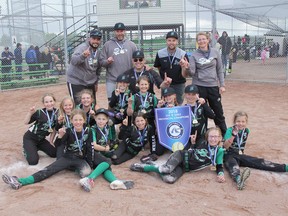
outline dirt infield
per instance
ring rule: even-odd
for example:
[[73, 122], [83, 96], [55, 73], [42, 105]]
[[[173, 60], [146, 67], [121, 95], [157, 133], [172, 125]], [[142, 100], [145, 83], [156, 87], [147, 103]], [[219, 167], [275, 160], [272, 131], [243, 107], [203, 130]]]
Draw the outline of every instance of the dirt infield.
[[[121, 165], [111, 167], [119, 179], [130, 179], [135, 181], [135, 188], [128, 191], [111, 191], [109, 185], [102, 177], [98, 178], [91, 193], [83, 192], [78, 184], [79, 177], [69, 171], [64, 171], [36, 184], [23, 187], [18, 191], [14, 191], [0, 180], [0, 215], [4, 216], [17, 215], [128, 215], [276, 215], [287, 215], [288, 209], [288, 174], [267, 172], [252, 169], [251, 175], [247, 181], [247, 188], [242, 191], [237, 191], [235, 185], [227, 174], [225, 184], [216, 183], [216, 176], [208, 169], [192, 173], [187, 173], [173, 185], [166, 184], [159, 179], [156, 174], [148, 174], [132, 172], [128, 169], [130, 164], [139, 161], [141, 154], [136, 158]], [[288, 163], [288, 108], [288, 87], [281, 85], [228, 82], [223, 98], [223, 102], [227, 125], [231, 126], [233, 113], [239, 110], [243, 110], [249, 113], [249, 120], [248, 125], [251, 131], [246, 150], [246, 154], [262, 157], [281, 163]], [[43, 88], [19, 90], [0, 93], [1, 108], [0, 117], [1, 126], [0, 131], [1, 142], [0, 149], [0, 172], [24, 177], [44, 167], [54, 160], [41, 153], [40, 163], [36, 166], [28, 166], [22, 154], [22, 137], [27, 128], [23, 121], [25, 115], [32, 104], [41, 107], [40, 97], [43, 93], [50, 92], [54, 93], [58, 101], [56, 105], [68, 92], [65, 85]], [[98, 103], [105, 108], [107, 104], [104, 85], [100, 85]]]

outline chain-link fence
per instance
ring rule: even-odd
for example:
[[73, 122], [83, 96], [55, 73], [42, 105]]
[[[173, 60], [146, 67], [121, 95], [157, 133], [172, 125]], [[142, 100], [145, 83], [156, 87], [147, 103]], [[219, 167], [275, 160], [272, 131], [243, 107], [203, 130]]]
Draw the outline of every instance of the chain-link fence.
[[[130, 0], [102, 0], [92, 1], [88, 0], [80, 3], [74, 0], [57, 1], [51, 0], [9, 0], [0, 2], [0, 49], [2, 54], [7, 46], [13, 55], [18, 42], [22, 44], [22, 80], [19, 79], [19, 65], [13, 58], [10, 70], [11, 76], [6, 77], [7, 66], [1, 65], [1, 88], [5, 89], [6, 84], [11, 88], [35, 85], [39, 81], [45, 83], [65, 81], [65, 71], [68, 65], [66, 65], [75, 47], [84, 41], [87, 31], [94, 28], [99, 28], [103, 34], [103, 44], [113, 36], [113, 27], [116, 22], [124, 22], [127, 28], [126, 36], [137, 44], [140, 49], [144, 50], [147, 61], [152, 65], [158, 50], [166, 46], [165, 34], [172, 30], [179, 32], [179, 47], [185, 50], [190, 56], [197, 47], [195, 38], [197, 32], [202, 31], [211, 33], [214, 27], [213, 25], [210, 1], [195, 1], [185, 0], [181, 1], [163, 0], [134, 1]], [[266, 22], [271, 26], [270, 22], [274, 22], [273, 29], [281, 29], [285, 32], [259, 28], [265, 26], [262, 20], [258, 18], [258, 28], [257, 20], [244, 22], [239, 20], [240, 15], [234, 19], [236, 13], [230, 15], [228, 10], [217, 10], [216, 31], [213, 37], [217, 40], [221, 35], [223, 31], [227, 32], [231, 40], [232, 44], [226, 70], [227, 74], [226, 79], [266, 82], [288, 83], [288, 66], [287, 59], [288, 39], [286, 32], [288, 22], [284, 19], [267, 17]], [[48, 51], [51, 55], [52, 62], [36, 62], [36, 70], [31, 72], [29, 66], [25, 61], [26, 52], [31, 45], [38, 46], [41, 54]], [[65, 38], [62, 31], [66, 25], [67, 37]], [[238, 8], [238, 12], [245, 11], [248, 8]], [[221, 47], [217, 43], [215, 47], [221, 52]], [[68, 59], [64, 59], [67, 51]]]

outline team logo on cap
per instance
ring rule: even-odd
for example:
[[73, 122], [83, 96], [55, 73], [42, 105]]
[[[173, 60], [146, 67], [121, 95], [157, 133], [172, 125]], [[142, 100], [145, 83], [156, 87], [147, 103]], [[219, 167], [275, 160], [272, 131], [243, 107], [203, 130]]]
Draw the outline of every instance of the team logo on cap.
[[169, 124], [167, 128], [167, 131], [166, 131], [169, 137], [173, 139], [180, 139], [178, 138], [182, 137], [183, 133], [183, 126], [178, 122], [173, 122]]

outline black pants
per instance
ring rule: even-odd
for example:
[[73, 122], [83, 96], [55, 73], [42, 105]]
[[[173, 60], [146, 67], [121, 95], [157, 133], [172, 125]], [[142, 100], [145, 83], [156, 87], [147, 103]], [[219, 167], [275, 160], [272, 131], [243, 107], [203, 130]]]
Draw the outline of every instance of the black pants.
[[215, 117], [214, 121], [216, 126], [218, 126], [221, 130], [223, 136], [225, 135], [227, 128], [224, 115], [221, 99], [221, 96], [219, 92], [219, 87], [209, 87], [197, 86], [199, 90], [199, 97], [201, 97], [207, 100], [209, 104], [209, 105], [214, 112], [215, 113]]
[[226, 153], [224, 157], [224, 164], [229, 173], [232, 178], [232, 179], [236, 180], [236, 176], [240, 176], [240, 166], [253, 168], [261, 170], [271, 171], [278, 172], [283, 172], [287, 171], [285, 169], [286, 165], [284, 164], [280, 164], [265, 160], [266, 159], [254, 157], [245, 154], [241, 155], [234, 153]]
[[94, 151], [94, 155], [93, 166], [94, 170], [100, 163], [105, 162], [107, 162], [110, 166], [111, 164], [111, 159], [106, 157], [99, 152]]
[[91, 170], [91, 169], [88, 163], [83, 159], [81, 159], [75, 156], [68, 155], [64, 155], [64, 156], [60, 158], [48, 166], [43, 169], [32, 175], [34, 178], [34, 183], [39, 182], [59, 172], [60, 171], [67, 169], [67, 168], [75, 170], [79, 173], [80, 177], [84, 177], [90, 174]]
[[75, 105], [77, 105], [81, 103], [81, 99], [79, 93], [84, 89], [88, 89], [92, 90], [94, 97], [95, 105], [96, 103], [96, 96], [95, 85], [89, 85], [85, 86], [81, 85], [76, 85], [69, 83], [67, 83], [68, 89], [70, 96], [74, 99]]
[[56, 156], [56, 148], [50, 144], [50, 142], [45, 139], [39, 140], [36, 135], [29, 131], [28, 131], [24, 134], [23, 139], [23, 147], [25, 156], [27, 161], [29, 165], [34, 165], [38, 164], [39, 158], [38, 151], [40, 150], [44, 152], [51, 157], [55, 158]]
[[148, 122], [152, 127], [151, 131], [152, 130], [153, 130], [155, 135], [153, 135], [151, 139], [152, 139], [152, 143], [150, 143], [150, 151], [152, 154], [156, 154], [156, 155], [160, 156], [164, 154], [166, 148], [159, 143], [156, 127], [154, 120], [154, 118], [148, 118]]
[[117, 157], [118, 158], [114, 160], [111, 162], [115, 165], [118, 165], [131, 159], [135, 157], [139, 152], [135, 152], [134, 154], [128, 151], [126, 142], [125, 141], [124, 139], [119, 145], [117, 149], [114, 152], [114, 153]]

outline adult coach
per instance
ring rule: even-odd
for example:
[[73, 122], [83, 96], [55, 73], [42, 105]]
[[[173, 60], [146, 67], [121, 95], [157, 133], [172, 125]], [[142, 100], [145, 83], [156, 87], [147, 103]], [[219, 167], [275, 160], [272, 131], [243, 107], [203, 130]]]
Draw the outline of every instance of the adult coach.
[[106, 88], [108, 100], [110, 100], [113, 90], [115, 89], [117, 77], [122, 74], [129, 69], [133, 67], [132, 62], [132, 56], [133, 52], [137, 50], [135, 43], [125, 38], [126, 26], [122, 23], [116, 23], [114, 27], [114, 31], [115, 37], [106, 42], [103, 47], [101, 52], [100, 61], [102, 66], [106, 68]]
[[216, 126], [220, 127], [223, 137], [225, 133], [227, 128], [225, 121], [221, 99], [221, 95], [225, 90], [224, 75], [222, 69], [221, 57], [219, 52], [215, 49], [209, 47], [209, 36], [204, 32], [199, 32], [196, 37], [196, 40], [198, 44], [198, 49], [193, 52], [190, 58], [190, 62], [186, 61], [181, 62], [182, 69], [182, 75], [185, 76], [192, 75], [192, 83], [198, 87], [199, 93], [199, 97], [206, 99], [209, 103], [209, 105], [215, 113], [215, 117], [214, 121]]
[[188, 62], [188, 57], [185, 51], [177, 47], [178, 43], [178, 36], [177, 32], [173, 31], [171, 31], [167, 33], [166, 37], [166, 41], [167, 47], [162, 49], [157, 52], [156, 58], [154, 63], [154, 67], [157, 67], [159, 71], [160, 75], [163, 80], [165, 79], [165, 74], [167, 74], [167, 77], [171, 78], [172, 82], [170, 86], [171, 87], [175, 90], [178, 104], [181, 105], [183, 102], [183, 96], [185, 85], [186, 79], [182, 76], [181, 69], [179, 62], [185, 57]]
[[86, 42], [81, 44], [77, 47], [72, 55], [70, 64], [67, 73], [67, 83], [70, 96], [74, 99], [76, 105], [80, 103], [78, 98], [78, 93], [85, 89], [92, 89], [93, 93], [96, 100], [96, 95], [100, 73], [100, 68], [101, 68], [99, 59], [100, 53], [98, 49], [101, 43], [102, 33], [98, 30], [94, 30], [90, 32], [90, 37]]
[[124, 72], [125, 75], [127, 75], [129, 82], [129, 89], [132, 94], [137, 94], [135, 93], [139, 92], [139, 88], [137, 84], [137, 81], [140, 76], [144, 76], [144, 75], [148, 77], [150, 85], [148, 91], [151, 93], [155, 94], [154, 89], [154, 85], [156, 85], [158, 89], [166, 87], [170, 87], [169, 86], [171, 82], [171, 79], [166, 76], [165, 77], [163, 82], [163, 80], [157, 72], [151, 69], [147, 70], [145, 66], [146, 61], [145, 58], [144, 54], [142, 51], [138, 50], [138, 51], [133, 52], [132, 57], [133, 68], [130, 69]]

